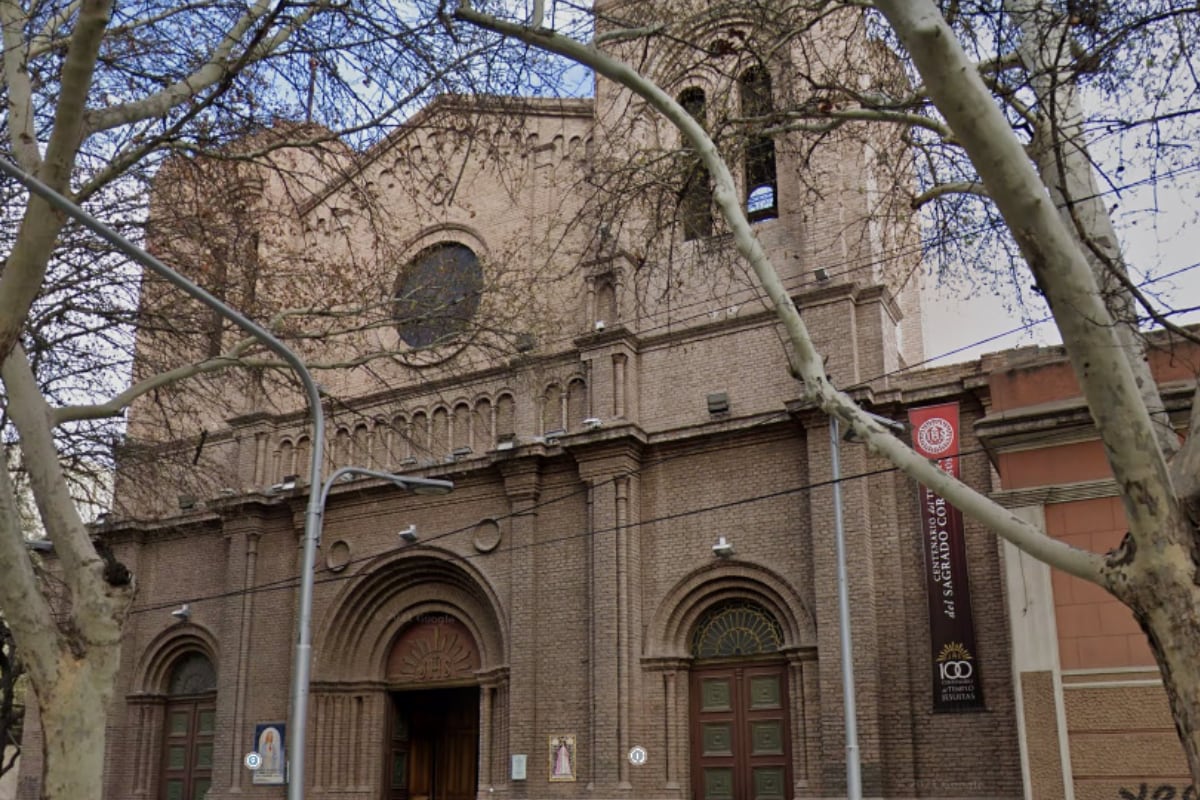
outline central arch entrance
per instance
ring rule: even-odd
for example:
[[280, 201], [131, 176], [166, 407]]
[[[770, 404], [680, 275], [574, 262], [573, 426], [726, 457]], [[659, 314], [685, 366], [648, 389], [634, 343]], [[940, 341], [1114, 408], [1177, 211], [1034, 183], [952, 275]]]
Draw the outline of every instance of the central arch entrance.
[[477, 796], [480, 729], [480, 691], [476, 681], [480, 662], [478, 648], [466, 625], [449, 614], [429, 614], [416, 619], [397, 636], [388, 657], [386, 672], [390, 708], [387, 742], [388, 757], [384, 796], [388, 800], [472, 800]]

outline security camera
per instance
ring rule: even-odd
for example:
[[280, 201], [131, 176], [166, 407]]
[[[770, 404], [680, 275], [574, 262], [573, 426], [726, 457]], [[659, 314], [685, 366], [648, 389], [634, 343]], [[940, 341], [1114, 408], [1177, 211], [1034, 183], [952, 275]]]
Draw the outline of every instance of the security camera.
[[418, 539], [417, 531], [415, 524], [411, 524], [406, 528], [399, 531], [398, 535], [405, 543], [415, 543]]
[[177, 620], [185, 622], [189, 620], [192, 614], [189, 604], [185, 603], [181, 607], [171, 612], [171, 615], [177, 619]]
[[603, 423], [601, 419], [597, 417], [589, 417], [582, 420], [583, 427], [588, 430], [595, 430], [600, 428]]
[[712, 548], [714, 555], [721, 558], [726, 558], [734, 554], [734, 550], [732, 543], [722, 534]]
[[596, 320], [594, 327], [595, 331], [599, 332], [605, 330], [606, 324], [604, 320]]
[[296, 488], [299, 475], [287, 475], [280, 482], [269, 487], [268, 492], [273, 493], [289, 492]]

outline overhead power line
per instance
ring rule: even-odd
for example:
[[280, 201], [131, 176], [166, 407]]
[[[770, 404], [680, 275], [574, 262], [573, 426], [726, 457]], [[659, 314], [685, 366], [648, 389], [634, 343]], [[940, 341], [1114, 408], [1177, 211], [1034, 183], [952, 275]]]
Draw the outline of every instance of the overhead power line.
[[[739, 500], [677, 512], [659, 517], [639, 521], [629, 525], [646, 525], [807, 491], [831, 485], [834, 481], [821, 481]], [[240, 589], [199, 596], [178, 597], [172, 601], [133, 609], [132, 614], [175, 607], [182, 602], [196, 603], [226, 598], [249, 593], [266, 592], [298, 586], [299, 576], [290, 576], [247, 589]], [[646, 470], [684, 457], [694, 457], [693, 453], [681, 453], [671, 456], [665, 456], [614, 476], [598, 485], [640, 475]], [[985, 338], [973, 344], [926, 359], [933, 360], [1034, 327], [1053, 318], [1045, 317]], [[587, 492], [592, 487], [584, 486], [558, 496], [540, 501], [520, 512], [525, 514], [577, 497]], [[474, 522], [469, 525], [424, 538], [420, 543], [428, 544], [471, 531], [478, 523]], [[583, 536], [611, 531], [605, 529], [582, 534], [578, 533], [521, 546], [519, 549], [549, 545]], [[1197, 262], [1145, 281], [1143, 285], [1178, 276], [1200, 267]], [[899, 471], [894, 466], [878, 470], [842, 477], [843, 482]], [[373, 560], [401, 548], [374, 553], [348, 562], [347, 566]], [[359, 573], [332, 576], [316, 581], [322, 583], [366, 577]], [[787, 419], [787, 414], [771, 415], [756, 427], [776, 424]], [[869, 383], [887, 376], [913, 369], [920, 365], [913, 365], [889, 373], [885, 373], [862, 382]], [[460, 561], [492, 555], [488, 554], [455, 555]], [[987, 452], [982, 450], [963, 452], [960, 457], [972, 457]], [[492, 518], [499, 522], [518, 515], [506, 514]], [[758, 443], [746, 443], [737, 447], [754, 447]], [[189, 534], [184, 533], [170, 539], [186, 538]], [[1184, 313], [1185, 308], [1173, 313]]]

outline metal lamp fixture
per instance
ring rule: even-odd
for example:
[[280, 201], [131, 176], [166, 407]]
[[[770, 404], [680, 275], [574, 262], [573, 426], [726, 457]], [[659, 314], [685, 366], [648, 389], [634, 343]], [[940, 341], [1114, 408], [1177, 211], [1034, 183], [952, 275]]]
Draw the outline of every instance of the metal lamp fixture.
[[319, 509], [322, 514], [328, 495], [334, 484], [346, 477], [354, 476], [373, 477], [390, 482], [417, 495], [446, 495], [454, 489], [454, 483], [448, 480], [406, 476], [361, 467], [347, 466], [335, 470], [324, 483], [319, 495]]

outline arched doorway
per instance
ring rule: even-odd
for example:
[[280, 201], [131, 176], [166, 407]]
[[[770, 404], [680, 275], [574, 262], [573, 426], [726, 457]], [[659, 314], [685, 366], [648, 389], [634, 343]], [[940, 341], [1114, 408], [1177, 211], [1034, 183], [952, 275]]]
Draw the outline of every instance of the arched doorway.
[[474, 639], [463, 622], [447, 614], [429, 614], [418, 618], [398, 635], [388, 656], [385, 678], [391, 689], [385, 798], [389, 800], [474, 800], [478, 783], [480, 717], [480, 694], [477, 675], [481, 659]]
[[694, 800], [784, 800], [791, 794], [791, 734], [787, 664], [779, 652], [784, 643], [781, 626], [762, 606], [747, 600], [726, 600], [708, 609], [695, 624], [690, 641], [693, 664], [690, 677], [690, 722], [692, 793]]
[[202, 653], [191, 651], [180, 656], [171, 667], [168, 680], [161, 764], [160, 797], [164, 800], [202, 800], [211, 785], [216, 711], [217, 678], [212, 662]]

